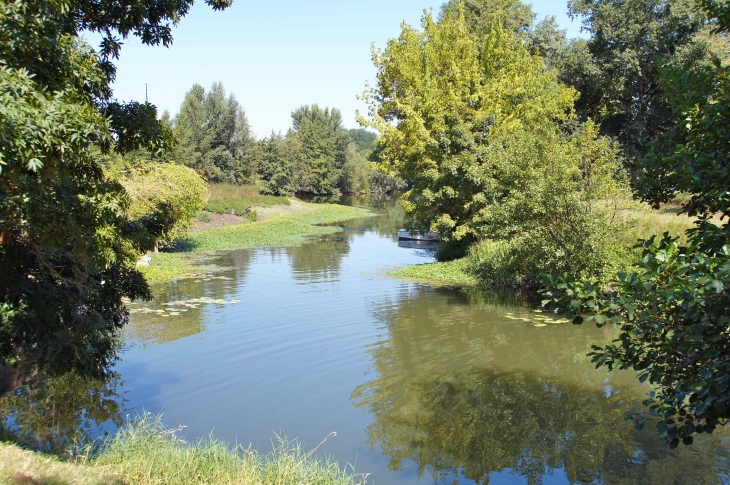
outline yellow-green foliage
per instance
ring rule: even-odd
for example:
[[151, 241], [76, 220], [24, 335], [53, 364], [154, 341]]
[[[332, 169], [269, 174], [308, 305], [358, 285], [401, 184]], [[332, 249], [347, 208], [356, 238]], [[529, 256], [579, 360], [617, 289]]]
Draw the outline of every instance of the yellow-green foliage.
[[377, 70], [378, 85], [364, 93], [370, 104], [371, 119], [358, 118], [362, 124], [375, 128], [381, 133], [379, 159], [385, 170], [394, 170], [415, 184], [404, 197], [404, 208], [420, 228], [452, 232], [456, 238], [469, 234], [480, 236], [479, 216], [492, 202], [494, 164], [508, 154], [494, 152], [517, 134], [526, 133], [522, 138], [538, 141], [549, 124], [566, 119], [576, 97], [575, 91], [557, 83], [553, 74], [544, 70], [540, 59], [529, 54], [518, 37], [496, 24], [482, 44], [471, 36], [461, 16], [448, 15], [437, 23], [427, 13], [422, 19], [423, 31], [404, 25], [400, 37], [389, 41], [384, 51], [374, 51], [373, 57]]
[[[617, 202], [628, 187], [619, 173], [619, 150], [607, 139], [599, 137], [597, 127], [588, 120], [570, 134], [560, 129], [560, 123], [571, 119], [577, 92], [557, 82], [553, 73], [545, 70], [541, 59], [529, 53], [521, 39], [495, 21], [480, 42], [470, 35], [461, 14], [450, 14], [436, 22], [426, 14], [421, 32], [405, 25], [399, 38], [388, 42], [386, 50], [373, 53], [379, 83], [365, 95], [371, 103], [372, 120], [359, 120], [381, 132], [379, 158], [382, 168], [394, 170], [414, 184], [404, 196], [403, 206], [416, 229], [439, 231], [444, 238], [467, 241], [511, 241], [505, 256], [521, 266], [510, 285], [535, 285], [545, 272], [594, 275], [604, 272], [611, 255], [609, 224], [616, 221]], [[489, 273], [498, 265], [483, 268]]]
[[295, 246], [306, 242], [308, 236], [338, 232], [343, 229], [336, 226], [321, 226], [316, 224], [339, 221], [372, 215], [369, 211], [360, 208], [328, 204], [312, 204], [310, 211], [305, 213], [278, 217], [259, 222], [216, 228], [190, 234], [179, 243], [178, 252], [155, 255], [149, 267], [142, 267], [141, 270], [149, 282], [164, 281], [201, 271], [200, 267], [195, 266], [195, 261], [189, 253], [228, 249]]
[[173, 237], [189, 227], [194, 222], [197, 212], [201, 210], [204, 198], [208, 190], [206, 183], [196, 172], [189, 168], [171, 163], [158, 163], [137, 161], [132, 164], [124, 165], [119, 164], [112, 166], [109, 170], [110, 176], [118, 180], [124, 187], [131, 200], [129, 211], [130, 218], [135, 219], [155, 212], [161, 205], [165, 205], [175, 213], [176, 222], [174, 232], [167, 237]]

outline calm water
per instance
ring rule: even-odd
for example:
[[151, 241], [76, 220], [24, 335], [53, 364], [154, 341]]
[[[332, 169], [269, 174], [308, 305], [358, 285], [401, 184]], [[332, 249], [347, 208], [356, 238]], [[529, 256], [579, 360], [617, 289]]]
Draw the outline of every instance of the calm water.
[[17, 422], [37, 438], [56, 441], [81, 424], [89, 434], [112, 429], [124, 413], [143, 410], [163, 413], [167, 426], [185, 425], [188, 438], [215, 433], [216, 437], [266, 450], [278, 432], [300, 440], [309, 450], [333, 431], [337, 432], [317, 450], [370, 475], [369, 484], [455, 483], [532, 484], [603, 483], [611, 484], [730, 483], [730, 442], [722, 432], [689, 447], [668, 453], [651, 431], [637, 432], [624, 415], [638, 408], [647, 391], [631, 374], [596, 371], [585, 356], [591, 345], [611, 339], [610, 330], [559, 324], [535, 328], [533, 307], [517, 300], [501, 299], [482, 291], [433, 288], [386, 278], [389, 268], [433, 261], [427, 251], [399, 247], [395, 235], [402, 222], [402, 212], [391, 202], [375, 206], [381, 216], [345, 222], [346, 231], [296, 248], [247, 250], [218, 253], [207, 260], [225, 269], [157, 287], [155, 303], [134, 307], [125, 353], [116, 370], [119, 377], [106, 385], [71, 382], [37, 384], [5, 404], [5, 411], [15, 410]]

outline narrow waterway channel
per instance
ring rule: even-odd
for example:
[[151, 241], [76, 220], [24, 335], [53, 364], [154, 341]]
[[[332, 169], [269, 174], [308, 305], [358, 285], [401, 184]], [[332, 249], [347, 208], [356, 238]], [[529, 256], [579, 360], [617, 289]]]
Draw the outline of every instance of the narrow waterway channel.
[[372, 208], [383, 215], [345, 222], [346, 231], [317, 239], [302, 247], [221, 252], [205, 261], [224, 269], [156, 287], [154, 303], [133, 308], [132, 322], [126, 333], [127, 348], [116, 368], [121, 380], [106, 391], [124, 405], [87, 414], [86, 425], [106, 421], [105, 429], [114, 429], [109, 420], [113, 412], [162, 412], [167, 426], [185, 425], [187, 439], [209, 435], [266, 451], [280, 432], [298, 440], [309, 450], [336, 431], [316, 452], [333, 456], [343, 465], [350, 462], [358, 472], [370, 472], [369, 484], [455, 483], [534, 484], [601, 483], [611, 484], [730, 483], [730, 443], [725, 432], [698, 440], [694, 446], [668, 452], [650, 429], [639, 433], [624, 416], [638, 409], [648, 390], [629, 373], [597, 371], [586, 356], [591, 344], [608, 341], [611, 330], [565, 324], [532, 325], [536, 310], [525, 302], [496, 297], [485, 291], [436, 288], [386, 278], [389, 268], [433, 261], [428, 251], [398, 247], [396, 234], [404, 216], [393, 200]]

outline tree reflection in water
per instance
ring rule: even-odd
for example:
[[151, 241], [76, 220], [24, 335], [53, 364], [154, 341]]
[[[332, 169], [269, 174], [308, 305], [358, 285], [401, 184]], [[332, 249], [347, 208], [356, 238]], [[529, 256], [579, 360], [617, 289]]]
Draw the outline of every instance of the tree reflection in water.
[[83, 378], [70, 374], [54, 378], [37, 375], [30, 379], [11, 394], [0, 399], [0, 433], [11, 438], [22, 446], [33, 449], [59, 453], [76, 443], [95, 438], [104, 424], [113, 429], [121, 425], [125, 401], [118, 393], [122, 383], [118, 374], [111, 373], [106, 380], [95, 380]]
[[351, 397], [357, 406], [369, 409], [374, 421], [367, 429], [369, 446], [378, 446], [390, 460], [389, 468], [397, 472], [407, 467], [406, 460], [415, 462], [420, 477], [427, 471], [438, 484], [461, 479], [487, 484], [503, 471], [525, 477], [530, 484], [541, 484], [546, 474], [565, 474], [565, 482], [620, 484], [652, 483], [723, 483], [730, 453], [720, 433], [690, 447], [668, 452], [654, 433], [636, 431], [625, 415], [639, 409], [645, 388], [633, 389], [597, 370], [584, 356], [593, 340], [604, 337], [593, 329], [569, 326], [554, 326], [538, 329], [530, 325], [499, 318], [506, 309], [474, 294], [455, 293], [450, 297], [433, 298], [439, 290], [410, 287], [397, 302], [378, 302], [376, 314], [388, 328], [385, 338], [370, 349], [375, 373], [373, 379], [357, 388]]

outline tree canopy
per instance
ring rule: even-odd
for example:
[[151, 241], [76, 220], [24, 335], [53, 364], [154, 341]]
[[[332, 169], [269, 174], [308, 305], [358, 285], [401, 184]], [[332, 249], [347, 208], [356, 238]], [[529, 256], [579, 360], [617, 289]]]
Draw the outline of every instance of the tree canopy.
[[603, 225], [608, 215], [592, 201], [615, 197], [621, 188], [616, 149], [606, 140], [600, 140], [591, 123], [571, 134], [561, 130], [559, 122], [569, 121], [576, 92], [558, 83], [554, 74], [544, 69], [541, 59], [528, 51], [521, 37], [495, 23], [479, 42], [471, 35], [463, 14], [444, 15], [438, 23], [425, 14], [421, 31], [405, 25], [399, 38], [389, 41], [385, 50], [373, 53], [377, 70], [377, 85], [365, 94], [371, 105], [370, 119], [361, 118], [361, 122], [380, 131], [378, 157], [381, 166], [414, 183], [402, 202], [415, 230], [440, 232], [444, 239], [473, 240], [487, 239], [512, 241], [515, 259], [533, 261], [538, 265], [529, 270], [529, 283], [537, 283], [541, 271], [560, 268], [578, 273], [600, 271]]
[[705, 13], [691, 0], [664, 0], [659, 2], [644, 0], [603, 0], [595, 1], [573, 0], [568, 3], [571, 17], [581, 19], [584, 31], [590, 35], [589, 40], [576, 40], [567, 45], [556, 65], [563, 82], [576, 88], [581, 93], [575, 108], [581, 117], [594, 119], [600, 125], [601, 133], [617, 138], [628, 157], [629, 167], [636, 176], [638, 159], [647, 153], [649, 145], [656, 137], [673, 126], [679, 119], [661, 83], [662, 66], [669, 66], [688, 69], [703, 63], [708, 63], [712, 56], [727, 48], [719, 38], [711, 36]]
[[[192, 2], [49, 2], [38, 0], [20, 0], [0, 4], [0, 163], [0, 366], [13, 368], [16, 376], [39, 368], [55, 374], [70, 371], [97, 376], [105, 374], [116, 357], [118, 331], [128, 320], [122, 298], [148, 298], [148, 286], [133, 265], [139, 253], [152, 247], [154, 240], [172, 224], [168, 213], [157, 212], [135, 220], [127, 218], [129, 200], [120, 184], [105, 177], [95, 153], [123, 153], [143, 147], [155, 153], [171, 148], [172, 134], [157, 119], [154, 105], [135, 102], [121, 103], [113, 99], [110, 84], [114, 77], [113, 60], [119, 56], [120, 38], [136, 35], [146, 44], [171, 43], [170, 27], [186, 14]], [[99, 55], [79, 37], [85, 31], [100, 32], [104, 38]], [[215, 8], [224, 8], [229, 2], [209, 2]], [[9, 387], [0, 385], [0, 394]]]
[[251, 156], [254, 150], [255, 140], [244, 112], [233, 94], [227, 96], [222, 83], [214, 83], [207, 94], [202, 86], [196, 84], [186, 94], [174, 123], [179, 142], [174, 154], [175, 161], [194, 169], [207, 180], [212, 182], [251, 183], [255, 181], [255, 168], [251, 163]]

